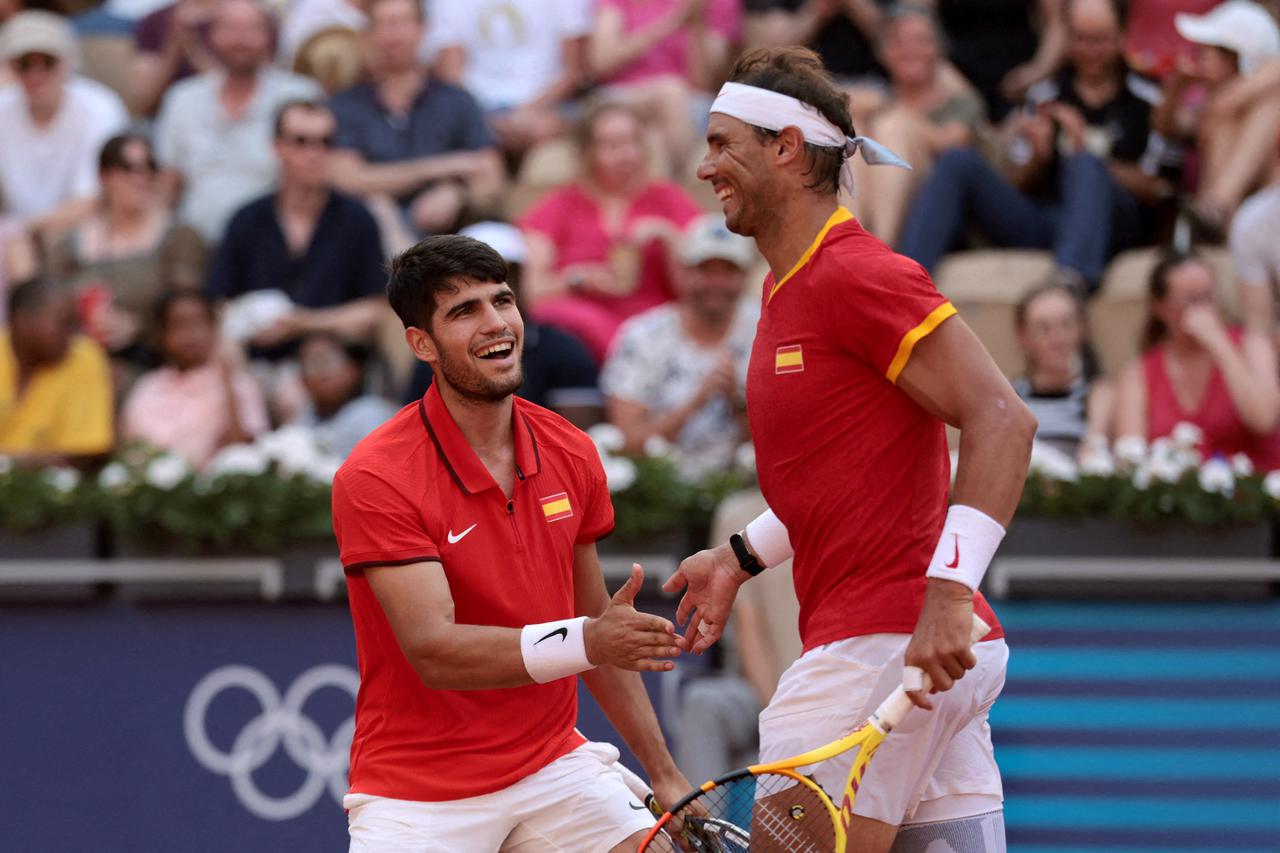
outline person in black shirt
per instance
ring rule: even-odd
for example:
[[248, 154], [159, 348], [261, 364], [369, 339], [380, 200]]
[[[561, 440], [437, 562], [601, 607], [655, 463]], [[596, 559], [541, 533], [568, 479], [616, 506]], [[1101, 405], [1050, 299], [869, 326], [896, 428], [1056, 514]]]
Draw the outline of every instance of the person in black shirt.
[[315, 101], [292, 101], [280, 107], [275, 126], [275, 150], [281, 166], [279, 190], [249, 203], [234, 215], [211, 267], [208, 282], [209, 295], [231, 301], [256, 291], [281, 290], [293, 307], [251, 335], [249, 342], [253, 356], [273, 361], [292, 354], [298, 339], [311, 332], [333, 332], [351, 340], [368, 337], [385, 314], [383, 258], [378, 227], [362, 203], [334, 191], [329, 186], [328, 165], [335, 121], [328, 109]]
[[1090, 291], [1097, 287], [1110, 254], [1142, 240], [1151, 206], [1172, 192], [1163, 170], [1169, 153], [1161, 137], [1151, 131], [1150, 112], [1161, 96], [1157, 86], [1129, 72], [1122, 59], [1123, 21], [1114, 0], [1072, 0], [1068, 5], [1068, 65], [1056, 78], [1031, 87], [1026, 105], [1006, 123], [1010, 141], [1004, 175], [969, 147], [944, 151], [911, 207], [897, 249], [931, 270], [972, 225], [998, 246], [1052, 249], [1061, 276]]

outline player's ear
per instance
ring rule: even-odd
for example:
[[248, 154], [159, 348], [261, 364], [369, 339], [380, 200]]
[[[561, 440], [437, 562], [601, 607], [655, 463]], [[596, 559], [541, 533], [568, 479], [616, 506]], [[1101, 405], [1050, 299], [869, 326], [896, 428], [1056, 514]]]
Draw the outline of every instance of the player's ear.
[[776, 161], [778, 165], [788, 164], [804, 156], [804, 140], [803, 133], [797, 128], [793, 126], [788, 126], [779, 131], [776, 139], [774, 148]]
[[416, 327], [410, 327], [405, 330], [405, 338], [411, 350], [419, 360], [434, 364], [439, 360], [438, 350], [434, 341], [428, 332]]

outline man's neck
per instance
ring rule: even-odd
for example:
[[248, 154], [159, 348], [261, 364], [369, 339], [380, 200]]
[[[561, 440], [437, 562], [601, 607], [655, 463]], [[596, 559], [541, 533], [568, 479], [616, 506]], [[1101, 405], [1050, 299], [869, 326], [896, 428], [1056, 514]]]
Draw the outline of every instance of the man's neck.
[[463, 396], [446, 384], [437, 379], [441, 396], [446, 408], [470, 445], [484, 461], [511, 451], [514, 445], [513, 422], [514, 396], [509, 395], [502, 400], [494, 403], [479, 401]]
[[725, 340], [731, 328], [734, 315], [731, 313], [724, 317], [711, 318], [695, 309], [687, 303], [679, 303], [679, 313], [681, 328], [689, 339], [700, 346], [707, 347], [716, 346]]
[[394, 109], [406, 109], [414, 100], [427, 83], [427, 75], [422, 68], [415, 66], [387, 72], [378, 79], [377, 84], [379, 95], [387, 107]]
[[776, 283], [791, 271], [814, 242], [823, 227], [839, 206], [836, 195], [818, 195], [804, 188], [798, 188], [796, 192], [774, 208], [773, 214], [755, 236], [757, 247], [768, 262]]
[[234, 119], [242, 116], [248, 103], [252, 99], [257, 87], [259, 69], [255, 69], [251, 72], [226, 73], [220, 91], [220, 101], [225, 111]]
[[311, 186], [303, 186], [285, 182], [279, 190], [277, 203], [280, 211], [285, 216], [309, 219], [313, 221], [319, 218], [329, 198], [329, 188], [323, 185]]
[[1074, 83], [1075, 90], [1082, 102], [1093, 108], [1098, 108], [1114, 100], [1119, 93], [1124, 77], [1123, 70], [1117, 67], [1103, 74], [1086, 76], [1076, 75]]
[[65, 86], [59, 88], [56, 96], [46, 103], [34, 104], [28, 101], [28, 113], [34, 125], [41, 126], [47, 125], [57, 117], [65, 101]]
[[1039, 393], [1051, 393], [1064, 391], [1070, 388], [1079, 375], [1075, 372], [1070, 370], [1058, 370], [1043, 368], [1037, 368], [1029, 372], [1028, 378], [1032, 391]]

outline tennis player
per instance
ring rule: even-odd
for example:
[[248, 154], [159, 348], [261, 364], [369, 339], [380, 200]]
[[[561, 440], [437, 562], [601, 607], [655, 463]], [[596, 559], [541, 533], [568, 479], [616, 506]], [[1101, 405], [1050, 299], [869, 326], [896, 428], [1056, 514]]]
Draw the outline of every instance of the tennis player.
[[513, 395], [521, 381], [523, 326], [501, 257], [481, 241], [444, 235], [426, 239], [391, 261], [388, 293], [414, 355], [432, 365], [435, 380], [421, 400], [408, 406], [359, 444], [334, 479], [333, 513], [355, 629], [360, 676], [346, 807], [353, 853], [465, 853], [635, 850], [653, 818], [623, 781], [614, 746], [586, 742], [575, 729], [579, 674], [647, 771], [658, 797], [672, 801], [689, 789], [666, 748], [638, 671], [668, 670], [685, 643], [668, 620], [636, 612], [631, 604], [643, 578], [640, 566], [612, 600], [606, 592], [594, 544], [613, 528], [613, 513], [602, 465], [591, 441], [563, 418]]
[[[785, 673], [760, 720], [761, 762], [784, 758], [833, 741], [866, 717], [904, 677], [911, 683], [927, 672], [939, 696], [911, 693], [914, 703], [933, 712], [910, 714], [877, 754], [855, 802], [849, 851], [990, 853], [1004, 850], [1001, 787], [986, 716], [1002, 686], [1008, 653], [996, 617], [976, 589], [1015, 509], [1027, 468], [1035, 422], [982, 346], [918, 264], [895, 253], [865, 231], [837, 199], [842, 186], [851, 190], [851, 157], [862, 156], [871, 164], [904, 165], [892, 152], [855, 134], [846, 104], [814, 53], [800, 48], [749, 51], [741, 57], [711, 108], [707, 154], [697, 172], [715, 188], [731, 230], [753, 237], [770, 266], [748, 377], [747, 400], [761, 489], [771, 509], [725, 543], [686, 559], [666, 587], [687, 590], [677, 614], [696, 653], [718, 640], [740, 583], [792, 555], [804, 655]], [[816, 780], [838, 797], [853, 756], [815, 767]], [[948, 509], [949, 465], [944, 423], [961, 429], [960, 457], [952, 504]], [[968, 635], [975, 610], [994, 630], [970, 652]]]

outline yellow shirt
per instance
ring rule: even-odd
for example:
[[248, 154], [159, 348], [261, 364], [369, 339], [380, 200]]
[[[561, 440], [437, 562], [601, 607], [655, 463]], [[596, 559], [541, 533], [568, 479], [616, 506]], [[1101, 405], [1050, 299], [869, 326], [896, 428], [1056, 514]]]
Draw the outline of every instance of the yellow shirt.
[[0, 333], [0, 454], [37, 454], [90, 455], [110, 451], [114, 438], [112, 381], [107, 360], [101, 348], [87, 337], [74, 338], [65, 357], [57, 364], [40, 369], [29, 380], [21, 396], [17, 396], [17, 364], [8, 333]]

